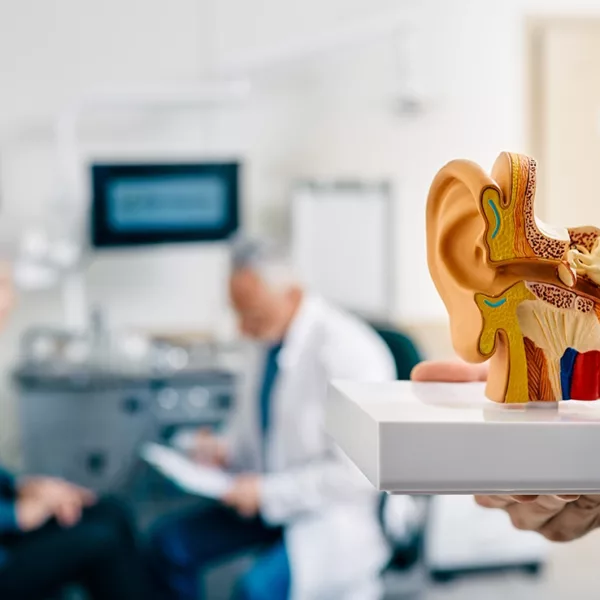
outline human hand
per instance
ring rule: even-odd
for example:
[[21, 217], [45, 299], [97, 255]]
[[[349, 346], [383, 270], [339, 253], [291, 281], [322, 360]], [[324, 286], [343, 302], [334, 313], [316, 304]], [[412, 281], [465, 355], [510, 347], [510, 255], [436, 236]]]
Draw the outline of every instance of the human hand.
[[518, 529], [538, 532], [551, 541], [558, 542], [568, 542], [579, 538], [600, 526], [600, 495], [565, 495], [561, 496], [477, 496], [476, 500], [479, 505], [488, 508], [499, 508], [508, 513], [514, 526]]
[[192, 447], [189, 452], [191, 456], [196, 462], [210, 466], [225, 467], [227, 462], [227, 449], [225, 443], [207, 429], [203, 428], [198, 431], [194, 438]]
[[40, 498], [26, 497], [17, 500], [15, 507], [16, 520], [18, 528], [21, 532], [27, 532], [36, 530], [43, 526], [53, 515], [53, 511], [49, 505]]
[[416, 365], [411, 373], [411, 380], [423, 382], [463, 382], [486, 381], [488, 374], [488, 363], [472, 364], [456, 361], [425, 361]]
[[17, 491], [18, 501], [24, 501], [27, 506], [42, 504], [50, 511], [50, 515], [54, 516], [60, 524], [67, 527], [75, 524], [80, 520], [83, 509], [95, 503], [95, 496], [91, 491], [57, 478], [45, 477], [27, 477], [20, 480], [17, 484]]
[[237, 511], [242, 517], [251, 518], [257, 516], [260, 508], [260, 476], [253, 474], [243, 474], [236, 478], [231, 489], [223, 498], [223, 503]]
[[[508, 513], [514, 526], [519, 529], [537, 532], [552, 541], [570, 541], [578, 538], [600, 526], [600, 495], [527, 496], [519, 495], [489, 495], [487, 496], [476, 496], [476, 502], [481, 506], [488, 508], [499, 508]], [[416, 366], [411, 374], [411, 380], [418, 381], [458, 382], [483, 381], [487, 380], [487, 364], [476, 365], [457, 362], [448, 362], [426, 361]]]
[[15, 299], [12, 271], [9, 263], [4, 261], [0, 261], [0, 327], [3, 327], [14, 305]]

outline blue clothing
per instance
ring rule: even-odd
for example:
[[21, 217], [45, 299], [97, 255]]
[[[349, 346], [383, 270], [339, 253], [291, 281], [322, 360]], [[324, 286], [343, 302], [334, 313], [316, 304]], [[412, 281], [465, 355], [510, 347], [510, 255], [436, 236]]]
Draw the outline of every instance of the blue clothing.
[[15, 494], [15, 478], [13, 474], [6, 470], [0, 467], [0, 495], [7, 494]]
[[166, 517], [155, 527], [150, 540], [148, 560], [154, 588], [161, 600], [195, 600], [205, 597], [198, 589], [198, 575], [203, 573], [205, 569], [221, 560], [225, 560], [253, 548], [266, 548], [258, 557], [254, 565], [238, 582], [236, 598], [243, 600], [288, 600], [291, 581], [290, 567], [281, 528], [268, 526], [260, 519], [243, 519], [233, 511], [221, 505], [210, 506]]
[[289, 562], [285, 545], [282, 540], [265, 552], [248, 572], [243, 576], [239, 586], [239, 600], [283, 600], [289, 597], [291, 582], [291, 576]]
[[268, 433], [270, 424], [271, 410], [271, 399], [274, 386], [278, 372], [278, 357], [283, 345], [279, 344], [270, 348], [267, 352], [262, 386], [260, 396], [260, 402], [261, 430], [264, 439]]
[[15, 507], [15, 498], [16, 494], [15, 479], [10, 472], [0, 468], [0, 535], [4, 533], [13, 532], [18, 529], [17, 525]]
[[5, 549], [2, 545], [2, 535], [14, 532], [18, 530], [16, 515], [15, 496], [16, 492], [14, 475], [0, 467], [0, 565], [5, 561], [7, 554]]
[[15, 485], [15, 477], [9, 472], [0, 467], [0, 535], [4, 533], [13, 532], [17, 529], [17, 525], [15, 509], [15, 496], [16, 492]]

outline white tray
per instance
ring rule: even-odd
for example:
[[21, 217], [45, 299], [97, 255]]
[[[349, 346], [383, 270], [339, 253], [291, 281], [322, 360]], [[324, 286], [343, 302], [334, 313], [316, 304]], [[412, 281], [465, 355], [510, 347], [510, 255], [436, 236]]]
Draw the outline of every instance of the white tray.
[[504, 405], [491, 402], [484, 397], [484, 384], [476, 383], [459, 384], [398, 382], [374, 383], [335, 382], [331, 384], [326, 420], [327, 430], [340, 447], [378, 489], [396, 493], [426, 494], [509, 493], [532, 494], [575, 493], [600, 493], [600, 402], [562, 402], [555, 404]]

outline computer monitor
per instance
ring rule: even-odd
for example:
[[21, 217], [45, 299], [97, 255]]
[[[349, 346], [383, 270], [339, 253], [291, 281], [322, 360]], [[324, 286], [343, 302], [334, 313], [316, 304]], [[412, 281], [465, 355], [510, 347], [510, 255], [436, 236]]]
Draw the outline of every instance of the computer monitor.
[[94, 164], [91, 168], [92, 190], [91, 225], [91, 240], [93, 247], [100, 248], [172, 243], [214, 241], [228, 238], [237, 230], [239, 223], [239, 162], [214, 162], [190, 164]]

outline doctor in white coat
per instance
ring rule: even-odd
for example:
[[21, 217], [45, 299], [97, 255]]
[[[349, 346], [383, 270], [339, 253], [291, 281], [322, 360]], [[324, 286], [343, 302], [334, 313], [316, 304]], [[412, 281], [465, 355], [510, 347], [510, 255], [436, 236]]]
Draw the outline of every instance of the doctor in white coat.
[[152, 536], [152, 559], [156, 585], [165, 599], [190, 600], [197, 597], [196, 576], [209, 564], [254, 546], [262, 549], [254, 565], [242, 578], [238, 586], [239, 597], [248, 600], [368, 600], [381, 597], [380, 574], [391, 553], [377, 517], [378, 494], [351, 463], [335, 447], [324, 431], [324, 412], [328, 382], [333, 379], [380, 381], [395, 379], [395, 367], [390, 352], [374, 331], [356, 318], [307, 293], [291, 279], [287, 264], [250, 244], [239, 244], [235, 251], [230, 293], [241, 331], [250, 340], [242, 391], [228, 432], [220, 439], [204, 433], [198, 436], [196, 452], [202, 460], [228, 468], [238, 474], [233, 487], [221, 505], [167, 518]]

